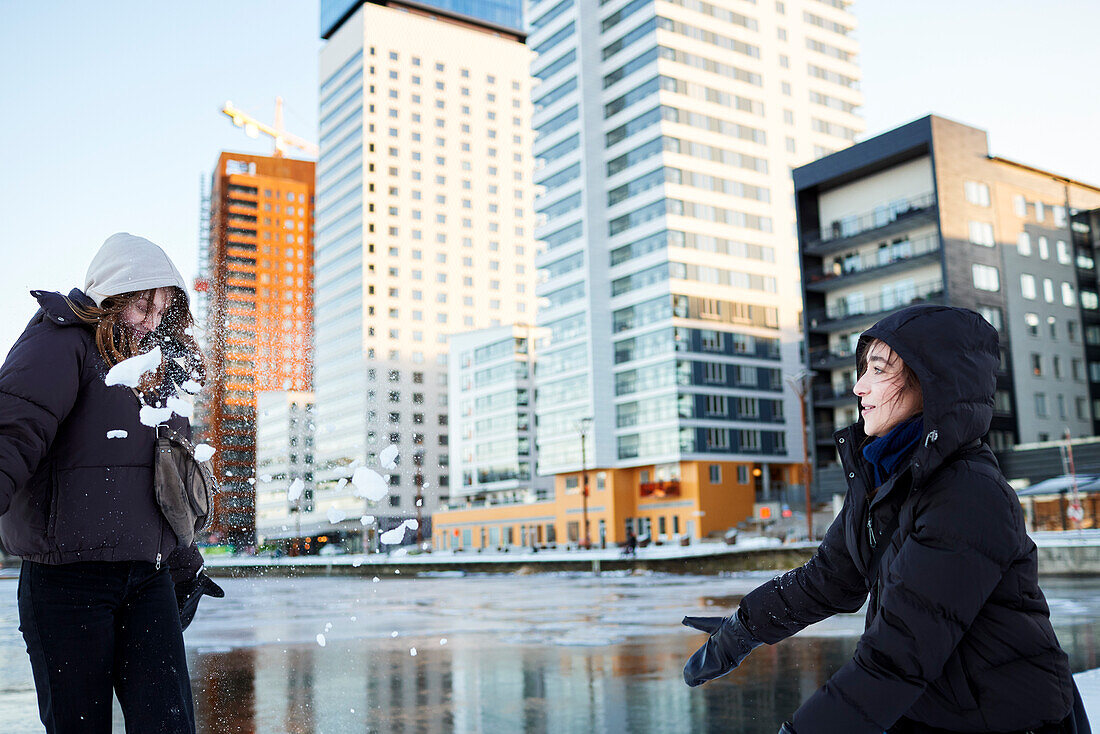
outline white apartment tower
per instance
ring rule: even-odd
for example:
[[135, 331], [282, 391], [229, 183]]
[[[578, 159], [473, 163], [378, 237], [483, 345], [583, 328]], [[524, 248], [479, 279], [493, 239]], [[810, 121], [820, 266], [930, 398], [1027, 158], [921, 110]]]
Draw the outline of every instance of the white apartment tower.
[[595, 418], [587, 467], [655, 467], [647, 481], [677, 481], [684, 463], [736, 459], [765, 467], [802, 462], [798, 401], [785, 381], [803, 365], [799, 352], [801, 305], [791, 167], [850, 145], [862, 129], [855, 20], [845, 0], [541, 0], [527, 4], [535, 84], [533, 91], [539, 252], [541, 303], [537, 323], [551, 333], [539, 350], [539, 473], [577, 472], [581, 467], [581, 444], [575, 427], [581, 418]]
[[447, 342], [449, 334], [533, 320], [535, 308], [534, 236], [530, 53], [520, 32], [446, 9], [414, 5], [325, 1], [321, 7], [324, 44], [320, 57], [320, 156], [317, 169], [315, 271], [317, 456], [318, 506], [346, 505], [351, 487], [336, 485], [359, 462], [376, 469], [376, 454], [392, 442], [399, 446], [399, 467], [390, 473], [390, 494], [380, 505], [363, 509], [379, 518], [382, 529], [416, 513], [414, 498], [425, 484], [423, 514], [430, 515], [450, 486], [447, 389]]

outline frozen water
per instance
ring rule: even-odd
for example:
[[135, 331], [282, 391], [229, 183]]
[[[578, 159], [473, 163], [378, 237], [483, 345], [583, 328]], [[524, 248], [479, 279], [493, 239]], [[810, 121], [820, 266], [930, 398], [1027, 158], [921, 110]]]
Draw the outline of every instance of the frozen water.
[[402, 522], [399, 526], [381, 534], [380, 539], [381, 543], [389, 545], [395, 545], [404, 542], [405, 533], [406, 529], [416, 530], [418, 526], [418, 522], [414, 519], [410, 519]]
[[346, 518], [346, 512], [338, 508], [334, 505], [331, 505], [327, 512], [327, 517], [330, 523], [337, 524]]
[[[304, 488], [304, 481], [300, 478], [295, 478], [289, 487], [287, 493], [287, 500], [290, 502], [296, 502], [302, 495]], [[269, 475], [265, 481], [270, 481]]]
[[345, 478], [339, 478], [336, 489], [338, 493], [340, 491], [348, 484], [348, 480]]
[[196, 395], [200, 393], [202, 388], [201, 384], [194, 380], [190, 379], [184, 382], [180, 385], [181, 389], [192, 395]]
[[215, 449], [207, 444], [203, 443], [199, 443], [195, 447], [194, 455], [196, 460], [200, 462], [205, 462], [210, 460], [215, 454]]
[[260, 481], [264, 483], [268, 483], [272, 482], [272, 475], [268, 474], [264, 474], [260, 476]]
[[376, 502], [381, 500], [388, 492], [387, 482], [376, 472], [366, 467], [357, 467], [354, 472], [351, 482], [355, 485], [357, 495]]
[[315, 638], [318, 645], [322, 647], [326, 647], [326, 636], [322, 633], [318, 633]]
[[192, 403], [185, 399], [177, 396], [171, 396], [166, 401], [166, 406], [175, 413], [181, 416], [189, 419], [193, 417], [194, 409]]
[[152, 427], [155, 427], [168, 421], [171, 417], [173, 413], [172, 409], [167, 407], [161, 408], [156, 408], [146, 405], [141, 407], [139, 414], [139, 419], [142, 424]]
[[109, 430], [106, 435], [107, 439], [124, 439], [128, 437], [128, 432], [125, 430], [118, 429], [114, 430]]
[[133, 388], [138, 387], [143, 376], [147, 373], [157, 370], [162, 362], [162, 354], [159, 347], [155, 347], [149, 352], [129, 358], [120, 362], [110, 369], [105, 377], [105, 382], [107, 386], [122, 385]]
[[372, 515], [365, 515], [360, 518], [360, 522], [363, 526], [367, 526], [371, 524], [375, 521], [375, 517]]
[[410, 655], [414, 657], [417, 655], [417, 650], [415, 647], [411, 647], [413, 648], [410, 648]]
[[391, 444], [384, 449], [383, 449], [379, 455], [379, 463], [382, 468], [387, 469], [394, 469], [396, 466], [396, 462], [399, 452], [398, 446], [395, 444]]

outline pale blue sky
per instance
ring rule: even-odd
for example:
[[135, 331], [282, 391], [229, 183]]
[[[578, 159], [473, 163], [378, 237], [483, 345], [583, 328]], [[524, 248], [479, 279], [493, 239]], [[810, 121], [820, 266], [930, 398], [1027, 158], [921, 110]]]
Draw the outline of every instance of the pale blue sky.
[[[0, 354], [5, 353], [35, 308], [26, 292], [33, 287], [63, 290], [82, 285], [86, 266], [98, 245], [114, 231], [131, 231], [162, 244], [190, 280], [196, 267], [200, 179], [208, 176], [221, 149], [269, 154], [269, 141], [249, 139], [218, 112], [225, 100], [270, 121], [276, 94], [285, 97], [287, 128], [305, 138], [316, 139], [317, 0], [190, 0], [183, 2], [0, 0], [0, 254], [0, 307], [7, 318], [0, 322]], [[1094, 183], [1100, 183], [1100, 147], [1095, 138], [1100, 109], [1094, 78], [1100, 57], [1093, 40], [1100, 23], [1100, 3], [1088, 0], [927, 0], [917, 3], [894, 0], [859, 0], [854, 7], [859, 21], [868, 134], [880, 132], [932, 112], [989, 130], [992, 152]]]

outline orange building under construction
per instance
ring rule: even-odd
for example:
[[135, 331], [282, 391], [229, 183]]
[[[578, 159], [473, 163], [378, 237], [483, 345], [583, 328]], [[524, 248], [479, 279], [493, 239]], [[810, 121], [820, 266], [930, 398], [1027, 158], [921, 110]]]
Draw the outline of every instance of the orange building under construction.
[[308, 391], [312, 386], [312, 284], [315, 162], [235, 153], [221, 153], [212, 179], [207, 276], [196, 283], [196, 290], [206, 293], [208, 305], [205, 340], [209, 362], [208, 379], [201, 407], [205, 442], [217, 449], [213, 460], [223, 489], [216, 497], [210, 540], [241, 545], [255, 543], [255, 495], [254, 491], [256, 392], [270, 390]]

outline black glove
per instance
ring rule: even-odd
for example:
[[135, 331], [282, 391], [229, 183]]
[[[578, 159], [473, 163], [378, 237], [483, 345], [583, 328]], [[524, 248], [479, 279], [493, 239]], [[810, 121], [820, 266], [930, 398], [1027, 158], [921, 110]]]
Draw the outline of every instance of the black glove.
[[185, 630], [193, 620], [199, 602], [203, 595], [208, 595], [218, 599], [225, 596], [224, 590], [202, 571], [196, 576], [189, 580], [175, 583], [175, 592], [180, 615], [181, 627]]
[[751, 651], [762, 643], [754, 637], [741, 622], [739, 616], [735, 613], [727, 617], [684, 617], [682, 624], [710, 634], [709, 640], [691, 656], [684, 668], [684, 679], [688, 686], [694, 687], [725, 675], [738, 666]]
[[789, 721], [783, 724], [778, 734], [796, 734], [795, 730]]

